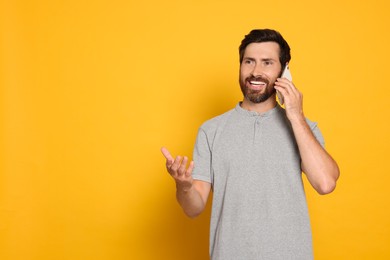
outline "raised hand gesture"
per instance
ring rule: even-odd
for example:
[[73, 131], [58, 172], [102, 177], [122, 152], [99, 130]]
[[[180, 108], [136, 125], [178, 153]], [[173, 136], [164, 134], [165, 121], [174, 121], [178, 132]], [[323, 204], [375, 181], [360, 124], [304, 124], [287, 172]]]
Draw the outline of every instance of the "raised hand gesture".
[[164, 147], [163, 148], [162, 146], [161, 151], [166, 159], [166, 167], [168, 172], [173, 178], [176, 182], [176, 185], [182, 189], [187, 190], [191, 188], [193, 183], [192, 172], [192, 171], [194, 167], [194, 163], [192, 160], [189, 164], [187, 168], [188, 161], [188, 157], [184, 156], [178, 156], [174, 159], [168, 150]]

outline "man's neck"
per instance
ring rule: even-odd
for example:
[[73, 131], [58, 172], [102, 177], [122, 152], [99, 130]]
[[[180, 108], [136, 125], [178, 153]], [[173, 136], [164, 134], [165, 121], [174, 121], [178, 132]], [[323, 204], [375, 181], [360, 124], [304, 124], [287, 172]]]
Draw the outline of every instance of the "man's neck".
[[277, 105], [275, 97], [275, 95], [273, 95], [265, 101], [263, 102], [258, 103], [254, 103], [245, 98], [243, 100], [241, 103], [241, 107], [246, 110], [250, 111], [254, 111], [258, 113], [264, 113], [272, 109]]

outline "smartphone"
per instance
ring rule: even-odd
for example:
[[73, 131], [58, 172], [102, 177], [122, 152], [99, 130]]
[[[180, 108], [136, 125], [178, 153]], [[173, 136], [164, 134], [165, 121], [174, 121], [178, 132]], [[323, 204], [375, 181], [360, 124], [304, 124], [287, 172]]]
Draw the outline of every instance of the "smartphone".
[[[285, 78], [291, 81], [292, 81], [292, 76], [290, 71], [289, 66], [287, 63], [286, 65], [283, 72], [281, 76], [281, 78]], [[278, 91], [275, 92], [277, 92], [277, 96], [280, 104], [283, 105], [284, 103], [284, 99], [282, 94]]]

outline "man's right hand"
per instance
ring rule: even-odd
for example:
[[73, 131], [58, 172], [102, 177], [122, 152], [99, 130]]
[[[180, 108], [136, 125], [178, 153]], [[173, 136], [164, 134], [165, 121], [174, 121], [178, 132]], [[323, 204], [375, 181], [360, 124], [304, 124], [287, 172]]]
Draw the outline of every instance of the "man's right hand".
[[164, 147], [163, 148], [162, 146], [161, 151], [166, 159], [166, 167], [168, 172], [174, 179], [176, 183], [178, 189], [180, 189], [183, 191], [187, 191], [191, 188], [193, 184], [192, 171], [194, 167], [194, 163], [192, 160], [189, 164], [187, 168], [188, 158], [189, 157], [176, 156], [175, 160], [168, 150]]
[[184, 156], [178, 156], [174, 159], [168, 150], [164, 146], [161, 150], [163, 154], [166, 159], [166, 167], [168, 172], [172, 176], [176, 183], [176, 196], [179, 203], [183, 209], [186, 215], [192, 218], [197, 216], [204, 211], [211, 188], [211, 184], [207, 182], [198, 180], [194, 180], [192, 176], [192, 172], [194, 167], [194, 163], [192, 160], [187, 167], [188, 157]]

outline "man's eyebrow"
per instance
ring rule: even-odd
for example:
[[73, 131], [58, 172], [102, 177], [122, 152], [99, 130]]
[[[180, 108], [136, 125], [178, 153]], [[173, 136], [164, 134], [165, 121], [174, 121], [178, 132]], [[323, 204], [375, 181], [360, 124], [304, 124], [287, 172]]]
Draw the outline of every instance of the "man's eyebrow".
[[[277, 61], [275, 59], [271, 58], [262, 58], [259, 60], [264, 61]], [[244, 57], [243, 60], [249, 60], [254, 61], [257, 59], [250, 57]]]
[[261, 61], [275, 61], [275, 59], [271, 58], [262, 58]]
[[245, 57], [242, 59], [247, 60], [249, 60], [254, 61], [255, 59], [256, 58], [249, 57]]

